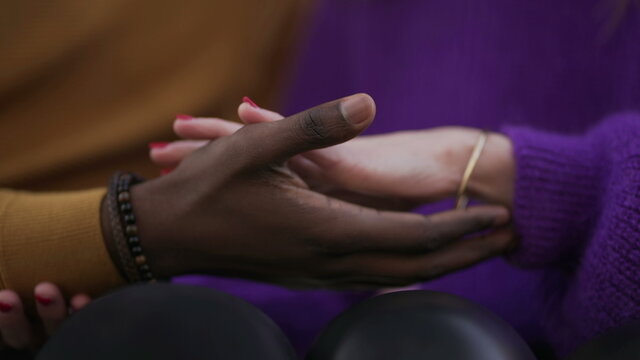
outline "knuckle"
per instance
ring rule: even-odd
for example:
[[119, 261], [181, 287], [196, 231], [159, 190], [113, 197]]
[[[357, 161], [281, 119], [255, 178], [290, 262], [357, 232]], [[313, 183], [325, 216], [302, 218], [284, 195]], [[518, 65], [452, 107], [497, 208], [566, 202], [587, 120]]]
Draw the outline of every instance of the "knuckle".
[[314, 142], [322, 142], [330, 137], [330, 130], [323, 121], [320, 121], [320, 117], [317, 111], [312, 109], [304, 114], [304, 115], [299, 123], [299, 130], [302, 136], [309, 141]]
[[423, 224], [425, 236], [426, 240], [424, 246], [424, 250], [429, 251], [434, 251], [440, 247], [449, 240], [443, 230], [441, 226], [436, 226], [432, 218], [425, 216]]
[[349, 132], [347, 127], [347, 123], [342, 118], [338, 119], [335, 117], [342, 117], [340, 112], [335, 113], [322, 108], [314, 108], [304, 113], [301, 119], [298, 123], [298, 131], [300, 135], [304, 140], [313, 144], [318, 144], [335, 143], [340, 141], [347, 137]]
[[431, 264], [430, 264], [420, 273], [421, 281], [430, 280], [434, 279], [441, 276], [446, 272], [446, 268], [443, 264], [433, 263]]
[[328, 237], [317, 234], [309, 234], [303, 241], [307, 248], [308, 253], [312, 256], [322, 258], [335, 256], [338, 252], [336, 248], [336, 244], [329, 240], [328, 241]]

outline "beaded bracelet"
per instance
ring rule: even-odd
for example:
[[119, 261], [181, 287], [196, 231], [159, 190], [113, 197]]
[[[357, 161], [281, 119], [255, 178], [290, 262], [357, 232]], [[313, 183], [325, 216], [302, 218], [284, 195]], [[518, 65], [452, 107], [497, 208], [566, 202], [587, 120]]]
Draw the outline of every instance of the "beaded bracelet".
[[129, 282], [156, 282], [148, 264], [138, 237], [138, 229], [136, 223], [136, 219], [131, 201], [130, 187], [145, 180], [136, 174], [128, 173], [115, 173], [109, 187], [107, 198], [112, 231], [112, 235], [119, 257], [120, 264], [125, 276]]

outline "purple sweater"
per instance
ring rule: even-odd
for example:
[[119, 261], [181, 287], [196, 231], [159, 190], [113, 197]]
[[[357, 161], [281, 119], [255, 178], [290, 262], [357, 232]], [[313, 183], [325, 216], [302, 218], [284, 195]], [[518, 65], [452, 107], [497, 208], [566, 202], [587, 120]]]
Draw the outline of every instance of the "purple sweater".
[[[640, 317], [640, 103], [640, 15], [633, 5], [611, 35], [606, 35], [606, 16], [597, 17], [599, 0], [478, 1], [474, 0], [327, 0], [320, 3], [305, 36], [291, 86], [288, 113], [355, 92], [369, 92], [378, 102], [378, 116], [368, 133], [375, 133], [449, 125], [462, 125], [504, 131], [514, 140], [517, 172], [514, 219], [523, 241], [519, 250], [508, 260], [496, 259], [421, 285], [425, 288], [454, 293], [480, 303], [506, 319], [532, 344], [550, 343], [561, 355], [602, 331]], [[279, 323], [302, 353], [316, 334], [335, 314], [369, 294], [322, 291], [295, 291], [264, 284], [207, 277], [190, 277], [181, 281], [207, 285], [242, 296], [262, 308]], [[426, 212], [442, 209], [442, 204], [421, 209]]]

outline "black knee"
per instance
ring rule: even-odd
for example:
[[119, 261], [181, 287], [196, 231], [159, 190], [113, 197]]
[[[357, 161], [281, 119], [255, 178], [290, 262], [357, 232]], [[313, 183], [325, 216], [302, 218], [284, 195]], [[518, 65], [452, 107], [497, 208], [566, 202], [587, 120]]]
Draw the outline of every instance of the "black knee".
[[260, 311], [248, 303], [233, 296], [205, 288], [180, 285], [159, 284], [130, 287], [99, 299], [69, 319], [44, 347], [38, 358], [43, 359], [240, 359], [295, 359], [295, 354], [287, 340], [275, 323]]
[[425, 360], [484, 360], [531, 360], [535, 359], [527, 345], [509, 325], [491, 312], [476, 304], [458, 297], [442, 293], [423, 291], [408, 291], [388, 294], [372, 298], [354, 307], [336, 318], [320, 336], [308, 356], [307, 360], [358, 360], [362, 359]]

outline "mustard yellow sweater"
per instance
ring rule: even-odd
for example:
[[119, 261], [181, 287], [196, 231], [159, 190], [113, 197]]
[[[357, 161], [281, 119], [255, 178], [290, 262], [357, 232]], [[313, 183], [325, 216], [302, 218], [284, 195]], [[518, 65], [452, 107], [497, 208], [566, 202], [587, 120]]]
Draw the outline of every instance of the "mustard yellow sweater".
[[0, 161], [0, 213], [0, 287], [14, 289], [27, 298], [37, 282], [46, 280], [59, 283], [67, 294], [84, 291], [95, 296], [123, 283], [105, 248], [100, 227], [99, 209], [110, 174], [116, 170], [131, 170], [152, 177], [159, 171], [149, 163], [146, 142], [172, 139], [171, 126], [175, 114], [184, 113], [196, 116], [213, 115], [235, 119], [235, 108], [244, 94], [264, 104], [274, 103], [297, 27], [307, 6], [303, 1], [289, 0], [184, 0], [175, 2], [112, 0], [92, 1], [60, 0], [41, 2], [11, 0], [0, 2]]

